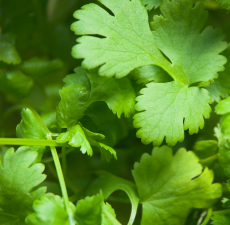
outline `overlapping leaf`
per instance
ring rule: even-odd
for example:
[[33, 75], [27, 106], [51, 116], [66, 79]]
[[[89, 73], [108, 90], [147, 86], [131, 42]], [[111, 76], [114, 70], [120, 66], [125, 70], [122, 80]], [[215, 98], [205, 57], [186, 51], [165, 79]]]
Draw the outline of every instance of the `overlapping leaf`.
[[178, 141], [182, 141], [184, 138], [184, 130], [189, 129], [189, 134], [197, 133], [199, 128], [203, 128], [204, 124], [204, 117], [208, 119], [211, 109], [208, 103], [210, 103], [210, 98], [207, 90], [196, 87], [187, 88], [175, 82], [163, 83], [151, 83], [147, 85], [147, 88], [141, 90], [141, 96], [137, 97], [137, 101], [136, 110], [145, 112], [138, 113], [134, 117], [134, 126], [141, 129], [137, 132], [137, 136], [141, 138], [144, 144], [149, 144], [151, 141], [156, 146], [160, 145], [165, 137], [166, 141], [169, 145], [174, 145]]
[[198, 163], [198, 159], [193, 152], [187, 152], [184, 148], [179, 149], [173, 157], [172, 151], [169, 147], [163, 146], [163, 147], [154, 149], [151, 156], [147, 154], [143, 155], [140, 162], [134, 165], [133, 175], [136, 183], [141, 203], [143, 204], [143, 212], [141, 224], [176, 225], [184, 225], [191, 208], [206, 208], [211, 206], [215, 201], [215, 200], [221, 196], [222, 192], [220, 184], [212, 184], [213, 180], [213, 172], [206, 168], [202, 174], [202, 166]]
[[44, 180], [46, 176], [42, 174], [44, 167], [42, 164], [34, 164], [32, 167], [31, 165], [37, 157], [37, 152], [31, 151], [29, 147], [20, 147], [15, 153], [13, 148], [10, 149], [5, 153], [3, 161], [0, 166], [0, 224], [14, 224], [21, 225], [25, 224], [25, 219], [29, 213], [32, 213], [32, 205], [34, 200], [38, 199], [45, 193], [46, 189], [45, 187], [35, 188], [38, 185]]
[[228, 10], [229, 12], [230, 8], [230, 2], [227, 0], [217, 0], [217, 3], [220, 3], [222, 8], [224, 8]]
[[64, 88], [60, 91], [61, 99], [62, 99], [57, 109], [57, 117], [60, 127], [72, 127], [83, 115], [88, 106], [94, 102], [99, 101], [104, 101], [113, 112], [117, 114], [119, 118], [123, 112], [127, 118], [134, 111], [135, 99], [135, 93], [128, 79], [117, 80], [113, 78], [110, 79], [101, 77], [94, 71], [88, 71], [80, 67], [75, 70], [76, 74], [69, 75], [63, 80], [66, 84]]
[[[75, 224], [74, 220], [72, 217], [73, 223], [71, 224], [69, 221], [69, 216], [64, 206], [63, 200], [59, 196], [49, 193], [43, 196], [42, 196], [40, 200], [38, 200], [34, 201], [33, 206], [35, 213], [30, 214], [26, 219], [26, 223], [30, 225], [69, 225]], [[70, 206], [73, 212], [75, 210], [75, 206], [71, 203], [70, 202]]]
[[160, 6], [162, 2], [162, 0], [141, 0], [142, 4], [145, 5], [148, 10], [151, 10], [152, 8], [156, 8]]
[[92, 156], [93, 152], [91, 145], [94, 146], [98, 147], [101, 151], [105, 159], [109, 161], [112, 155], [116, 158], [116, 153], [114, 149], [102, 143], [103, 139], [105, 138], [104, 135], [98, 133], [94, 133], [81, 126], [81, 124], [76, 125], [66, 132], [59, 135], [56, 140], [59, 143], [64, 143], [68, 142], [68, 144], [74, 147], [80, 147], [80, 149], [83, 154], [87, 153], [88, 155]]
[[[40, 118], [35, 111], [32, 111], [32, 110], [28, 108], [24, 108], [21, 113], [22, 119], [20, 123], [20, 124], [17, 125], [16, 130], [16, 134], [18, 138], [38, 139], [46, 139], [47, 135], [47, 133], [50, 133], [48, 129], [43, 123]], [[45, 150], [45, 146], [31, 146], [31, 150], [38, 152], [37, 159], [38, 160], [35, 161], [40, 162], [41, 159]]]

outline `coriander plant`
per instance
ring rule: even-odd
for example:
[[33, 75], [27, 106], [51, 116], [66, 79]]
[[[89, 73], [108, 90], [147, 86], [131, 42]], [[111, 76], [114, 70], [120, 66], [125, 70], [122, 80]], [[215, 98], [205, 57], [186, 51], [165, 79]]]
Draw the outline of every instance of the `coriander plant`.
[[230, 161], [230, 18], [230, 0], [220, 0], [74, 0], [1, 0], [0, 8], [0, 155], [0, 224], [9, 225], [149, 225], [228, 225], [230, 221]]

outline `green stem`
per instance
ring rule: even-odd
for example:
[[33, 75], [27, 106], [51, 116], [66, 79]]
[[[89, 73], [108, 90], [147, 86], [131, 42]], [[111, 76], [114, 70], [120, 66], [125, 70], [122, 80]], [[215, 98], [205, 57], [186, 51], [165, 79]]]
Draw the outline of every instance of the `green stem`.
[[63, 174], [66, 175], [66, 169], [67, 171], [66, 166], [66, 148], [64, 147], [62, 147], [62, 162]]
[[[61, 166], [57, 152], [55, 147], [54, 146], [50, 146], [52, 155], [54, 160], [54, 163], [56, 168], [57, 174], [59, 181], [63, 197], [65, 207], [68, 213], [69, 217], [69, 221], [70, 225], [75, 225], [75, 224], [73, 220], [73, 213], [70, 207], [68, 195], [67, 191], [63, 174]], [[47, 134], [47, 138], [48, 140], [52, 140], [52, 138], [51, 134]]]
[[[53, 157], [49, 157], [44, 159], [43, 158], [42, 163], [48, 163], [53, 161]], [[73, 149], [69, 149], [67, 150], [65, 155], [66, 155], [73, 151], [75, 149], [71, 148]], [[58, 154], [58, 157], [61, 158], [62, 158], [62, 153]]]
[[209, 221], [212, 215], [212, 211], [213, 213], [212, 208], [209, 208], [207, 214], [206, 218], [205, 219], [201, 225], [205, 225], [208, 224]]
[[230, 215], [230, 209], [227, 209], [225, 210], [213, 211], [213, 215], [216, 214], [228, 214], [229, 213]]
[[35, 145], [40, 146], [48, 146], [59, 147], [57, 146], [65, 147], [63, 146], [68, 147], [68, 144], [60, 144], [56, 142], [57, 141], [50, 139], [52, 140], [38, 139], [34, 139], [16, 138], [0, 138], [0, 145], [20, 145], [31, 146]]

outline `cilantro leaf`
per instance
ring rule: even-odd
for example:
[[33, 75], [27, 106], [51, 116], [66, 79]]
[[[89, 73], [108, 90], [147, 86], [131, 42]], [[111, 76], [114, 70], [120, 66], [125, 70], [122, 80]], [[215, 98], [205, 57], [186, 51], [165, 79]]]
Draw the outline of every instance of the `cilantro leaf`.
[[227, 48], [227, 43], [222, 41], [224, 35], [217, 29], [210, 27], [203, 28], [207, 18], [208, 13], [204, 11], [203, 3], [197, 2], [193, 8], [193, 1], [187, 0], [178, 1], [174, 0], [171, 1], [167, 0], [163, 2], [160, 8], [162, 15], [158, 16], [154, 16], [154, 22], [151, 23], [152, 28], [157, 47], [168, 57], [176, 71], [180, 73], [175, 73], [175, 79], [189, 85], [201, 82], [207, 82], [217, 77], [217, 72], [225, 70], [224, 69], [223, 65], [227, 62], [225, 57], [218, 54]]
[[86, 69], [91, 69], [96, 67], [102, 65], [99, 70], [99, 75], [110, 77], [114, 75], [118, 78], [120, 78], [128, 74], [129, 72], [138, 67], [151, 64], [155, 64], [159, 61], [167, 62], [155, 45], [153, 36], [150, 29], [148, 21], [148, 16], [145, 8], [139, 0], [118, 0], [114, 1], [106, 0], [99, 0], [102, 4], [113, 12], [115, 16], [110, 15], [107, 11], [95, 4], [89, 4], [82, 7], [82, 10], [79, 10], [74, 13], [74, 17], [79, 20], [71, 25], [71, 29], [78, 35], [93, 35], [97, 34], [106, 38], [100, 38], [92, 36], [82, 36], [76, 40], [80, 43], [73, 47], [72, 55], [76, 58], [84, 58], [83, 65]]
[[[24, 108], [21, 113], [22, 118], [21, 122], [17, 125], [16, 130], [16, 134], [18, 138], [38, 139], [46, 139], [47, 135], [49, 132], [48, 128], [46, 128], [44, 124], [44, 126], [41, 125], [41, 121], [38, 119], [38, 115], [35, 112], [28, 108]], [[44, 146], [31, 146], [31, 150], [38, 152], [36, 162], [40, 162], [44, 152], [45, 152], [46, 147]]]
[[215, 108], [215, 112], [220, 115], [224, 115], [225, 114], [230, 113], [230, 97], [227, 98], [221, 101], [217, 104]]
[[143, 214], [141, 224], [176, 225], [183, 225], [190, 211], [193, 207], [198, 208], [206, 208], [211, 206], [215, 201], [215, 200], [221, 196], [222, 192], [220, 184], [212, 184], [213, 180], [213, 172], [206, 168], [202, 174], [202, 166], [198, 163], [198, 159], [193, 152], [187, 152], [184, 148], [179, 149], [175, 155], [172, 154], [172, 149], [166, 146], [159, 148], [154, 148], [152, 155], [144, 154], [141, 159], [140, 163], [135, 163], [134, 167], [133, 174], [137, 187], [140, 201], [143, 205]]
[[41, 77], [53, 72], [54, 72], [62, 68], [63, 66], [63, 65], [62, 61], [58, 59], [50, 60], [43, 58], [34, 57], [26, 61], [24, 61], [21, 67], [24, 72], [30, 76], [31, 76], [35, 78]]
[[221, 4], [221, 8], [224, 8], [228, 10], [229, 12], [230, 8], [230, 2], [227, 0], [216, 0], [218, 1], [216, 2]]
[[97, 180], [95, 180], [91, 186], [90, 191], [90, 193], [96, 193], [100, 190], [102, 190], [103, 195], [106, 200], [113, 192], [117, 190], [124, 190], [130, 199], [132, 206], [131, 214], [129, 220], [128, 225], [132, 225], [134, 221], [136, 215], [139, 202], [139, 198], [138, 198], [136, 190], [136, 186], [131, 182], [118, 177], [111, 174], [107, 172], [101, 171], [96, 173], [99, 175], [99, 176]]
[[162, 0], [141, 0], [142, 4], [145, 5], [146, 9], [151, 10], [151, 9], [159, 7], [162, 3]]
[[32, 207], [33, 201], [41, 197], [45, 193], [46, 189], [45, 187], [41, 187], [37, 189], [33, 189], [45, 180], [45, 175], [41, 174], [44, 169], [44, 165], [40, 164], [35, 164], [31, 166], [37, 156], [37, 152], [31, 151], [29, 147], [20, 147], [15, 153], [13, 148], [11, 148], [5, 153], [3, 161], [0, 166], [0, 223], [11, 224], [16, 224], [21, 225], [25, 224], [25, 219], [28, 214], [32, 212]]
[[[35, 200], [33, 204], [33, 207], [35, 211], [35, 213], [30, 214], [26, 219], [26, 223], [32, 225], [70, 225], [69, 221], [69, 217], [67, 212], [65, 209], [63, 201], [60, 196], [54, 195], [50, 193], [46, 194], [46, 195], [42, 196], [40, 200]], [[70, 205], [73, 211], [75, 210], [75, 207], [71, 202]]]
[[80, 147], [80, 151], [84, 154], [86, 153], [91, 156], [92, 156], [93, 153], [91, 145], [94, 146], [98, 147], [101, 151], [106, 160], [109, 160], [111, 157], [111, 153], [116, 159], [116, 153], [114, 149], [102, 143], [102, 140], [105, 138], [104, 135], [98, 133], [94, 133], [81, 126], [80, 123], [79, 123], [66, 132], [65, 133], [61, 133], [56, 139], [57, 143], [64, 143], [68, 142], [68, 144], [74, 147]]
[[223, 55], [227, 58], [227, 62], [225, 65], [225, 70], [222, 72], [220, 72], [218, 78], [214, 80], [214, 83], [207, 87], [206, 88], [209, 92], [213, 102], [215, 101], [218, 102], [222, 99], [220, 98], [226, 98], [229, 96], [230, 92], [230, 53], [230, 48], [227, 48]]
[[18, 97], [23, 97], [29, 94], [30, 91], [33, 86], [33, 80], [20, 71], [18, 70], [11, 70], [13, 71], [8, 71], [4, 74], [1, 70], [0, 73], [0, 91], [7, 93], [13, 94]]
[[194, 151], [197, 156], [201, 159], [207, 158], [217, 153], [218, 149], [218, 142], [215, 140], [208, 140], [204, 141], [200, 141], [196, 142], [193, 148]]
[[210, 223], [213, 225], [226, 225], [230, 223], [230, 214], [214, 214], [211, 219], [214, 220]]
[[21, 59], [15, 47], [15, 41], [12, 35], [6, 34], [0, 36], [0, 61], [2, 61], [8, 64], [19, 64], [21, 61]]
[[112, 217], [116, 218], [116, 215], [114, 210], [110, 204], [106, 202], [107, 203], [104, 203], [102, 214], [102, 221], [101, 225], [114, 225], [113, 221], [111, 221], [108, 217], [108, 213], [105, 212], [109, 212]]
[[120, 80], [117, 80], [113, 78], [110, 79], [99, 76], [96, 71], [88, 71], [80, 67], [75, 69], [75, 74], [69, 75], [63, 80], [66, 84], [60, 92], [61, 98], [62, 99], [57, 109], [57, 118], [60, 126], [69, 128], [73, 126], [77, 121], [83, 117], [84, 113], [88, 106], [95, 102], [100, 101], [104, 101], [113, 112], [117, 114], [119, 118], [123, 112], [127, 117], [134, 112], [135, 100], [136, 95], [128, 79], [125, 78]]
[[101, 194], [97, 194], [97, 195], [89, 197], [87, 197], [84, 199], [77, 202], [79, 203], [77, 203], [74, 215], [79, 225], [101, 225], [102, 218], [102, 214], [103, 198]]
[[189, 134], [197, 133], [199, 129], [204, 127], [204, 118], [208, 118], [211, 110], [209, 105], [210, 101], [210, 98], [207, 90], [196, 87], [187, 88], [179, 83], [173, 82], [168, 83], [153, 83], [147, 84], [147, 88], [140, 90], [142, 95], [137, 98], [136, 110], [142, 111], [134, 116], [134, 126], [141, 129], [137, 132], [137, 136], [141, 138], [144, 144], [148, 144], [152, 141], [155, 146], [160, 146], [165, 136], [166, 141], [170, 146], [175, 145], [177, 141], [182, 141], [184, 138], [184, 130], [189, 129]]
[[171, 78], [164, 70], [157, 66], [153, 65], [147, 65], [149, 66], [145, 66], [138, 68], [134, 69], [130, 74], [136, 81], [137, 79], [137, 83], [141, 83], [146, 84], [152, 81], [153, 81], [156, 83], [161, 83], [168, 82], [172, 80]]

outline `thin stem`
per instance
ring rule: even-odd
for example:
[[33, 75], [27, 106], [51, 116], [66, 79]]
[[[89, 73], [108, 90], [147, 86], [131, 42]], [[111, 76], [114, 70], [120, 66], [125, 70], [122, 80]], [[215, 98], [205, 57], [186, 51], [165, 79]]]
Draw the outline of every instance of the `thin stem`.
[[63, 174], [66, 175], [66, 169], [67, 171], [66, 162], [66, 148], [64, 147], [62, 147], [62, 162]]
[[[75, 224], [72, 218], [73, 218], [73, 214], [71, 209], [70, 207], [68, 195], [67, 191], [63, 174], [61, 166], [57, 152], [55, 147], [54, 146], [50, 146], [52, 155], [54, 160], [54, 163], [56, 168], [57, 174], [59, 181], [63, 197], [65, 207], [68, 213], [69, 217], [69, 221], [70, 225], [74, 225]], [[51, 134], [47, 134], [47, 138], [48, 140], [52, 140], [52, 138]]]
[[35, 145], [40, 146], [48, 146], [59, 147], [57, 146], [65, 147], [63, 146], [68, 147], [68, 144], [60, 144], [56, 142], [57, 141], [50, 139], [52, 140], [38, 139], [34, 139], [16, 138], [0, 138], [0, 145], [22, 145], [31, 146]]
[[213, 211], [213, 215], [216, 214], [228, 214], [229, 213], [230, 215], [230, 209], [227, 209], [225, 210]]
[[212, 211], [213, 213], [212, 208], [209, 208], [207, 214], [206, 218], [205, 219], [201, 225], [205, 225], [208, 224], [209, 221], [212, 215]]

